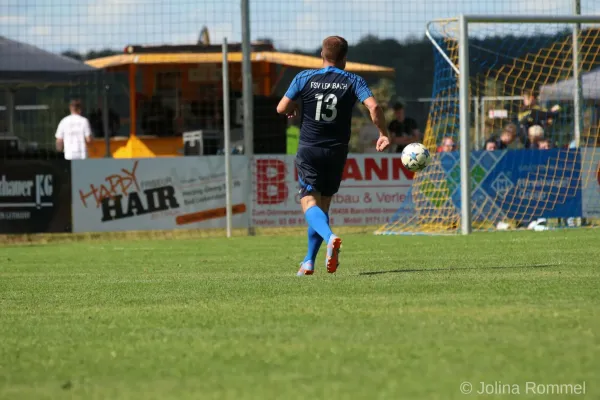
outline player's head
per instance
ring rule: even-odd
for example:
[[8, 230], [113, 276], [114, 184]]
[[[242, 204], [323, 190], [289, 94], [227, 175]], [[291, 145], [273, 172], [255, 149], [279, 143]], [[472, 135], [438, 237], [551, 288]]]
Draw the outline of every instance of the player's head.
[[396, 119], [401, 122], [404, 120], [405, 116], [404, 105], [401, 103], [398, 102], [394, 104], [393, 108]]
[[81, 101], [78, 99], [74, 99], [70, 101], [69, 106], [70, 112], [73, 114], [80, 114], [81, 112]]
[[347, 41], [343, 38], [339, 36], [329, 36], [323, 40], [322, 47], [321, 55], [325, 64], [334, 66], [343, 69], [345, 68], [347, 55], [348, 51], [348, 45]]

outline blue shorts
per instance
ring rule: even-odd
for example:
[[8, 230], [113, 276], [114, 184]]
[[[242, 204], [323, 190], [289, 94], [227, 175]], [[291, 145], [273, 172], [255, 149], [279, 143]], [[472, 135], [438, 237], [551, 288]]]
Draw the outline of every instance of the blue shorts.
[[296, 156], [295, 162], [298, 174], [299, 190], [301, 198], [313, 192], [317, 192], [324, 196], [332, 196], [338, 192], [342, 179], [344, 169], [348, 153], [347, 147], [335, 148], [323, 148], [299, 146]]

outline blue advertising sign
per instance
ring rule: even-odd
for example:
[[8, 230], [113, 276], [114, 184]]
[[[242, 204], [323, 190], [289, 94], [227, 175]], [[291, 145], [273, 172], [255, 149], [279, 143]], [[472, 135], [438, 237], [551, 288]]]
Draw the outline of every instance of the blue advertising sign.
[[[562, 149], [543, 150], [474, 151], [471, 155], [471, 173], [473, 218], [477, 220], [495, 221], [509, 219], [524, 221], [539, 218], [562, 218], [582, 216], [582, 200], [580, 184], [581, 159], [578, 151]], [[439, 161], [444, 172], [446, 183], [452, 203], [457, 210], [461, 208], [460, 193], [460, 168], [458, 152], [439, 154]]]

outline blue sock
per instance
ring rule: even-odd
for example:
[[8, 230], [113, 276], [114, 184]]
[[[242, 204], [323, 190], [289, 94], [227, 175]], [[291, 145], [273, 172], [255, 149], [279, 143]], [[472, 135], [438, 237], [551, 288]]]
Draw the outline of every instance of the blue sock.
[[327, 215], [318, 206], [314, 206], [305, 211], [305, 218], [309, 226], [315, 231], [322, 237], [324, 241], [328, 242], [330, 238], [333, 234], [329, 225], [329, 220]]
[[[323, 239], [313, 228], [309, 226], [308, 229], [308, 250], [304, 262], [308, 261], [312, 261], [314, 266], [318, 252], [323, 241]], [[328, 213], [325, 214], [329, 223], [329, 217]]]

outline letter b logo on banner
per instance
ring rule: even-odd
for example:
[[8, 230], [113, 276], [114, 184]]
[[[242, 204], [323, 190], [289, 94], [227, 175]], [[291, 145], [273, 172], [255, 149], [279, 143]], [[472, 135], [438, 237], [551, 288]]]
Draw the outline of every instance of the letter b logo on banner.
[[275, 204], [284, 202], [288, 196], [288, 190], [286, 182], [286, 165], [284, 161], [277, 159], [258, 159], [256, 162], [256, 195], [258, 204]]

